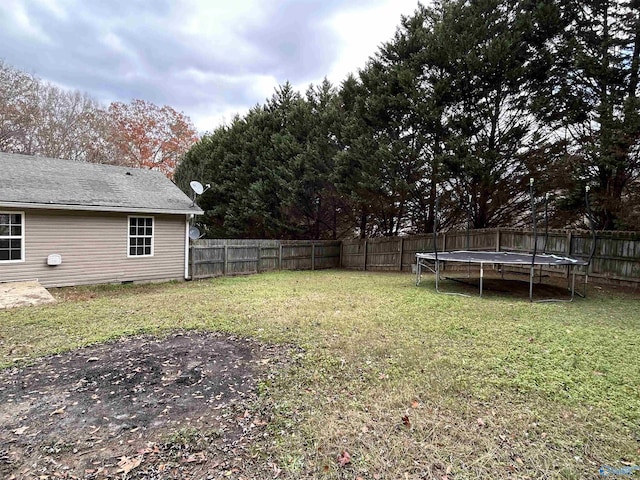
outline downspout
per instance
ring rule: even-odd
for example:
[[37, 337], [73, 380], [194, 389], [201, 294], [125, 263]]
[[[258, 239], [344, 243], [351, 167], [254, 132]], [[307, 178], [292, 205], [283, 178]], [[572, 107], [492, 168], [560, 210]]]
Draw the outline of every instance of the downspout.
[[189, 238], [190, 218], [193, 215], [185, 215], [185, 229], [184, 252], [184, 280], [190, 280], [189, 271]]

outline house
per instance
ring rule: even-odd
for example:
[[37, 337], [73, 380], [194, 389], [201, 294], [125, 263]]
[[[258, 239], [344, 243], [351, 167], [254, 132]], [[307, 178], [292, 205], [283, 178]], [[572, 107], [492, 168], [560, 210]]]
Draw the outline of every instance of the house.
[[146, 282], [188, 278], [189, 222], [193, 216], [204, 213], [192, 200], [160, 172], [141, 169], [4, 153], [0, 153], [0, 282], [37, 280], [46, 287], [119, 282]]

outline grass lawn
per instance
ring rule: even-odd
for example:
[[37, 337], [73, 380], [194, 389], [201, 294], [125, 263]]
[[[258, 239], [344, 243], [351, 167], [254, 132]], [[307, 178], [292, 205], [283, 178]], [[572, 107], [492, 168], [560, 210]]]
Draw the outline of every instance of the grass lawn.
[[617, 468], [640, 464], [640, 295], [609, 289], [590, 289], [588, 297], [571, 303], [532, 303], [507, 297], [465, 298], [435, 294], [432, 277], [425, 277], [418, 288], [409, 274], [380, 274], [344, 271], [282, 272], [188, 283], [71, 288], [55, 291], [59, 304], [0, 312], [0, 363], [6, 367], [32, 358], [126, 335], [167, 332], [176, 329], [216, 330], [256, 338], [267, 342], [295, 344], [305, 351], [292, 369], [260, 387], [262, 407], [274, 414], [264, 441], [255, 445], [255, 455], [277, 462], [285, 478], [413, 479], [514, 478], [596, 478], [602, 464]]

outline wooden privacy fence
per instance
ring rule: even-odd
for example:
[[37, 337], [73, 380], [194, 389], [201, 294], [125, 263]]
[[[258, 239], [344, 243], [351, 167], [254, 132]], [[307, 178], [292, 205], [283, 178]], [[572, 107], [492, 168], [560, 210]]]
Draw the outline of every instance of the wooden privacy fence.
[[[190, 261], [192, 278], [199, 279], [225, 275], [245, 274], [276, 270], [309, 270], [333, 268], [341, 268], [376, 271], [411, 271], [415, 261], [415, 253], [434, 251], [433, 235], [331, 241], [228, 240], [198, 240], [192, 243]], [[590, 277], [603, 283], [617, 283], [640, 286], [640, 232], [597, 232], [596, 250], [588, 271]], [[438, 235], [438, 251], [469, 250], [531, 252], [533, 248], [533, 231], [502, 228], [443, 233]], [[585, 259], [589, 257], [592, 245], [591, 232], [580, 231], [552, 230], [547, 235], [539, 234], [537, 238], [537, 252], [542, 252]]]
[[[342, 242], [341, 264], [343, 268], [377, 271], [410, 271], [415, 263], [415, 253], [434, 251], [433, 235], [416, 236], [347, 240]], [[604, 283], [618, 283], [640, 286], [640, 232], [597, 232], [595, 253], [589, 268], [589, 276]], [[466, 232], [450, 232], [439, 234], [437, 238], [438, 251], [469, 250], [529, 252], [533, 250], [534, 235], [532, 231], [514, 229], [483, 229]], [[538, 254], [542, 252], [585, 259], [589, 257], [593, 241], [591, 232], [555, 230], [537, 236], [536, 247]]]
[[200, 279], [218, 276], [246, 274], [277, 270], [309, 270], [333, 268], [340, 268], [340, 241], [291, 241], [269, 240], [243, 240], [223, 239], [221, 240], [198, 240], [192, 243], [190, 251], [190, 270], [192, 279]]

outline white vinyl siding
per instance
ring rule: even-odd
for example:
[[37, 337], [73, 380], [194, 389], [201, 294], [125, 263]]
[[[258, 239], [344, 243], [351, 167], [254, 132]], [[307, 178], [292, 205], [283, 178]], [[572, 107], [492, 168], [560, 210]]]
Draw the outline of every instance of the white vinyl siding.
[[153, 256], [154, 237], [153, 233], [154, 229], [154, 221], [153, 217], [138, 217], [130, 216], [128, 219], [128, 257]]
[[23, 212], [16, 212], [0, 211], [0, 263], [13, 263], [25, 261], [24, 240], [24, 229], [25, 225]]
[[[184, 279], [185, 269], [185, 215], [175, 215], [155, 214], [153, 222], [153, 256], [128, 257], [128, 231], [130, 215], [117, 213], [104, 213], [25, 209], [22, 218], [29, 227], [23, 240], [25, 262], [0, 263], [0, 281], [38, 280], [46, 287], [106, 283], [159, 281]], [[57, 266], [47, 266], [47, 257], [51, 254], [61, 255], [62, 263]]]

